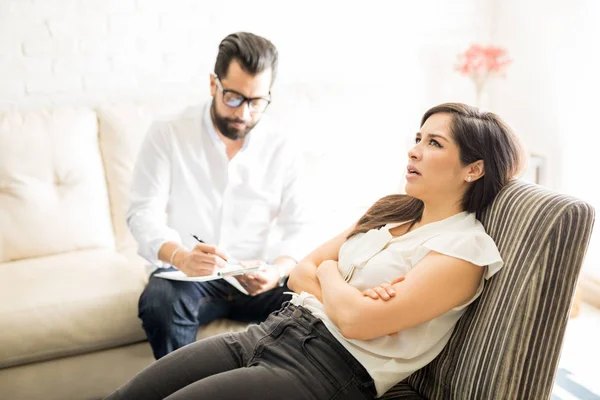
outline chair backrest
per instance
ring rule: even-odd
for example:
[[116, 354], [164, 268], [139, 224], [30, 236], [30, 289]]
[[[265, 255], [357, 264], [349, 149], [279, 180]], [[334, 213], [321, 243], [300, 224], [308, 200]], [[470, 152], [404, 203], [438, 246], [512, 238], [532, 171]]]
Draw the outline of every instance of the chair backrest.
[[503, 189], [491, 206], [478, 216], [490, 236], [494, 239], [505, 262], [504, 268], [488, 282], [480, 299], [472, 305], [460, 320], [449, 342], [441, 354], [430, 364], [412, 375], [387, 393], [385, 399], [415, 398], [440, 399], [544, 399], [550, 398], [572, 300], [594, 222], [594, 210], [589, 204], [572, 197], [555, 193], [539, 186], [516, 180]]

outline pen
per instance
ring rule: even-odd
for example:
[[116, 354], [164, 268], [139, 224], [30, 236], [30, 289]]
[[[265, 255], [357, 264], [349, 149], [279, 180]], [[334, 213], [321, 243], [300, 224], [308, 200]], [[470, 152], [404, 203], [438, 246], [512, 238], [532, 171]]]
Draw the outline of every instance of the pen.
[[[226, 260], [224, 260], [230, 264], [234, 264], [236, 265], [241, 264], [237, 260], [231, 257], [230, 257]], [[193, 234], [190, 235], [197, 241], [204, 244], [205, 242], [197, 236]]]
[[196, 236], [197, 235], [191, 234], [191, 235], [192, 237], [200, 243], [206, 243], [201, 239]]

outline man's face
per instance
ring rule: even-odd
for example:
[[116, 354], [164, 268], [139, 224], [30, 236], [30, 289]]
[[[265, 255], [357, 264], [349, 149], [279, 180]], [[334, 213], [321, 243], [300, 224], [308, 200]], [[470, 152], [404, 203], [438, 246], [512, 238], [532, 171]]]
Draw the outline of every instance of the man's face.
[[254, 112], [247, 102], [243, 102], [237, 107], [232, 108], [226, 105], [223, 98], [224, 94], [223, 90], [237, 93], [247, 98], [270, 98], [270, 91], [272, 74], [270, 68], [256, 75], [251, 75], [244, 71], [236, 60], [233, 60], [228, 69], [226, 76], [219, 77], [220, 83], [220, 87], [215, 76], [211, 74], [211, 94], [213, 98], [211, 109], [211, 115], [214, 123], [218, 131], [224, 136], [232, 140], [243, 139], [256, 125], [262, 116], [262, 112]]

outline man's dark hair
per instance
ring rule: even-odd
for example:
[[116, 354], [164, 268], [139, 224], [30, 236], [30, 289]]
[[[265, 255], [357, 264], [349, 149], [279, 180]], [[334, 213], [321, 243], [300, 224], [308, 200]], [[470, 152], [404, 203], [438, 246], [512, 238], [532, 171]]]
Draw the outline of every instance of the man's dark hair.
[[237, 60], [244, 71], [252, 75], [258, 74], [270, 68], [272, 71], [271, 85], [274, 81], [276, 76], [278, 60], [278, 53], [276, 47], [268, 40], [260, 36], [246, 32], [239, 32], [228, 35], [220, 44], [214, 70], [215, 74], [221, 79], [226, 78], [231, 61]]

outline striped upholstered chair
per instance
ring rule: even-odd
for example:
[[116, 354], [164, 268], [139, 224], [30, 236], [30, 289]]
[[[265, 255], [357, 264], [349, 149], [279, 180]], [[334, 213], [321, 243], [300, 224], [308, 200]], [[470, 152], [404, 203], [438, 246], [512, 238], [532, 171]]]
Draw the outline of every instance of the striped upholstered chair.
[[386, 393], [383, 399], [468, 399], [537, 400], [550, 398], [562, 343], [576, 284], [588, 244], [594, 220], [594, 210], [590, 205], [575, 198], [555, 193], [538, 186], [515, 180], [504, 188], [492, 205], [479, 217], [489, 234], [495, 241], [505, 262], [504, 268], [488, 282], [480, 299], [471, 306], [459, 322], [446, 348], [431, 364], [418, 371]]

